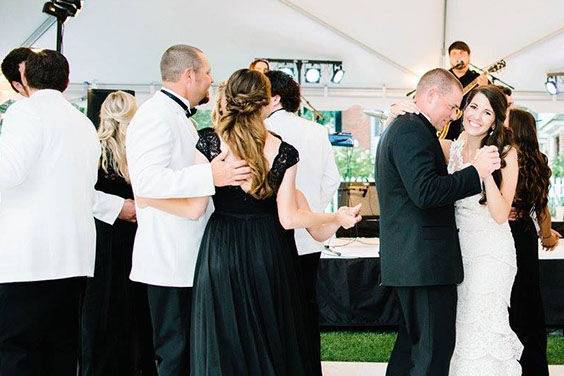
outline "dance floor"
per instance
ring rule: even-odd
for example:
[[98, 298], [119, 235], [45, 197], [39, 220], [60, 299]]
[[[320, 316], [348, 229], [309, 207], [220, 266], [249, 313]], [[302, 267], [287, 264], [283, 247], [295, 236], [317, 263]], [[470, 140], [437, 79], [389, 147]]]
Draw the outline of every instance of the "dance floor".
[[[387, 363], [362, 363], [340, 362], [323, 362], [323, 376], [364, 376], [368, 375], [373, 376], [384, 376]], [[557, 366], [550, 366], [550, 376], [564, 376], [564, 365]]]

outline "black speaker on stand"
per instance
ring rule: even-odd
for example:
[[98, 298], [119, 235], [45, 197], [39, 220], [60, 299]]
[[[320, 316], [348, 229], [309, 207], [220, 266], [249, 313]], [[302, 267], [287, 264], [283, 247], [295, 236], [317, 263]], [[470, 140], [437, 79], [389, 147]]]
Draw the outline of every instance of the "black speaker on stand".
[[100, 119], [100, 112], [101, 106], [109, 94], [120, 90], [128, 93], [135, 96], [135, 91], [131, 90], [113, 89], [88, 89], [87, 96], [87, 116], [93, 123], [97, 129], [99, 127]]

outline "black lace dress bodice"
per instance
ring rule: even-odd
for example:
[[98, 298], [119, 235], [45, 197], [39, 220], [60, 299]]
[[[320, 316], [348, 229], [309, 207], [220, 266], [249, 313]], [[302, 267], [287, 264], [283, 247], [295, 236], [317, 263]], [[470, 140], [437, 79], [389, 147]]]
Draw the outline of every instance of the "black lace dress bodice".
[[[276, 202], [276, 194], [284, 176], [286, 170], [299, 162], [299, 155], [297, 150], [291, 145], [282, 141], [277, 155], [274, 160], [268, 175], [269, 183], [274, 190], [274, 194], [266, 199], [256, 199], [238, 186], [216, 187], [216, 193], [213, 198], [215, 208], [217, 212], [245, 215], [264, 214], [272, 214], [277, 213]], [[200, 137], [196, 147], [210, 161], [221, 153], [220, 146], [221, 145], [220, 138], [214, 130], [209, 127], [199, 131]]]

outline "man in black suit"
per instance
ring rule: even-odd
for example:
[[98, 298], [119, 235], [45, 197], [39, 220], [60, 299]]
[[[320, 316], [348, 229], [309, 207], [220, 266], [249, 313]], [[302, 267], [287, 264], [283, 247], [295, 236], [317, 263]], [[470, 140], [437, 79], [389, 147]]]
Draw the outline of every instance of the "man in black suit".
[[454, 201], [479, 193], [481, 189], [480, 177], [486, 177], [501, 166], [496, 148], [485, 147], [478, 152], [470, 166], [449, 176], [442, 149], [436, 134], [450, 118], [456, 116], [462, 95], [462, 87], [456, 77], [446, 70], [438, 68], [425, 73], [417, 85], [416, 103], [421, 114], [408, 114], [397, 117], [388, 127], [380, 140], [376, 160], [376, 181], [381, 208], [380, 237], [380, 250], [382, 285], [395, 287], [399, 300], [403, 319], [387, 371], [386, 376], [447, 376], [455, 342], [455, 327], [457, 296], [456, 285], [463, 280], [462, 261], [454, 213]]

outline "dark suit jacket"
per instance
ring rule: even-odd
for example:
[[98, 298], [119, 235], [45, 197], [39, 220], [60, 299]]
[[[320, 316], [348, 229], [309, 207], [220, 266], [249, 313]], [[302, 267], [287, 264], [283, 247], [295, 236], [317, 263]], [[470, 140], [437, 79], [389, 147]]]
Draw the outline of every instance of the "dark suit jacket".
[[456, 284], [463, 280], [462, 260], [454, 214], [454, 201], [479, 193], [482, 189], [477, 170], [471, 166], [449, 176], [442, 151], [433, 126], [423, 115], [407, 114], [396, 118], [383, 134], [378, 147], [375, 166], [376, 170], [375, 174], [381, 212], [380, 227], [380, 252], [382, 284], [389, 286], [424, 286]]

